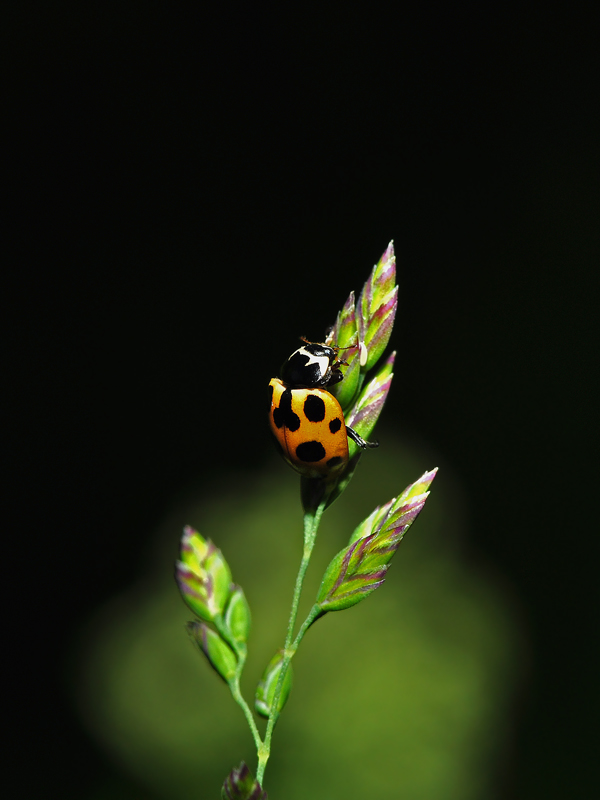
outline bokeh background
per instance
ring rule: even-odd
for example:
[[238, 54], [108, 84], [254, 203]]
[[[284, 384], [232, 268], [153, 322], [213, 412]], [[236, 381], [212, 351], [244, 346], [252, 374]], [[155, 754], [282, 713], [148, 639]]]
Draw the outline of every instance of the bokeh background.
[[[11, 760], [21, 777], [16, 796], [133, 800], [214, 796], [224, 769], [252, 755], [243, 720], [220, 685], [189, 648], [180, 624], [188, 617], [170, 580], [181, 525], [191, 521], [221, 545], [256, 607], [254, 676], [277, 644], [300, 540], [296, 477], [274, 458], [265, 423], [266, 384], [302, 334], [319, 340], [351, 289], [358, 289], [392, 237], [396, 244], [401, 295], [393, 341], [401, 359], [375, 452], [367, 454], [348, 499], [333, 507], [320, 541], [322, 566], [367, 512], [433, 466], [440, 466], [430, 503], [398, 554], [385, 587], [359, 608], [322, 620], [307, 639], [294, 691], [274, 741], [271, 796], [357, 796], [432, 798], [563, 798], [597, 793], [597, 516], [592, 509], [595, 488], [599, 181], [595, 18], [572, 11], [407, 5], [379, 14], [372, 5], [187, 7], [148, 2], [59, 4], [43, 8], [23, 2], [5, 12], [6, 117], [17, 135], [6, 153], [9, 171], [7, 350], [10, 404], [6, 428], [15, 515], [5, 530], [9, 597], [5, 611], [11, 701]], [[330, 701], [342, 729], [362, 733], [341, 744], [325, 710]]]

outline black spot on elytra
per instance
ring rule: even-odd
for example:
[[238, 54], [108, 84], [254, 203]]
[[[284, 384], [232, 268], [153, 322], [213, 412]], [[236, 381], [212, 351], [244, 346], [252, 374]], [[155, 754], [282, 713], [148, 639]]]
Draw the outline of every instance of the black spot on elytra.
[[273, 422], [278, 429], [284, 426], [291, 432], [297, 431], [300, 426], [300, 419], [298, 415], [293, 412], [291, 407], [292, 393], [290, 389], [286, 389], [282, 394], [280, 400], [279, 407], [273, 410]]
[[343, 459], [339, 456], [335, 456], [327, 461], [327, 466], [331, 468], [337, 467], [338, 465], [342, 463]]
[[311, 463], [322, 460], [326, 454], [324, 447], [319, 441], [308, 441], [300, 444], [296, 449], [296, 456], [301, 461]]
[[305, 400], [303, 409], [306, 417], [310, 422], [321, 422], [325, 417], [325, 404], [322, 398], [316, 395], [309, 394]]
[[342, 425], [341, 421], [339, 418], [335, 418], [329, 422], [329, 427], [330, 431], [332, 434], [336, 433], [341, 429], [341, 425]]

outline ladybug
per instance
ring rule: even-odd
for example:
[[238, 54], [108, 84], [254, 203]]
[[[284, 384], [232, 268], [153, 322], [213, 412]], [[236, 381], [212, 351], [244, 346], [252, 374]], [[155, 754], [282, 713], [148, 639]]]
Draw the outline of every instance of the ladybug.
[[269, 421], [272, 432], [285, 460], [300, 474], [309, 477], [325, 477], [334, 475], [342, 471], [348, 462], [348, 435], [362, 448], [376, 447], [379, 443], [367, 443], [351, 428], [345, 425], [342, 409], [338, 401], [326, 388], [344, 379], [340, 366], [348, 364], [338, 358], [339, 347], [309, 342], [303, 338], [305, 344], [295, 351], [281, 367], [281, 379], [273, 378], [269, 385], [271, 403]]

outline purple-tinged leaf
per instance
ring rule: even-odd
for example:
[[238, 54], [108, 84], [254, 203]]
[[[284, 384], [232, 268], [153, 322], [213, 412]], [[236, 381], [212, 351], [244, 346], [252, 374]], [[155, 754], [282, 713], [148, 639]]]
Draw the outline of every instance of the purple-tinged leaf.
[[[388, 395], [393, 375], [393, 367], [396, 353], [392, 353], [378, 373], [363, 389], [359, 399], [346, 418], [346, 424], [354, 429], [358, 435], [367, 440], [374, 428]], [[350, 458], [356, 452], [357, 446], [353, 441], [349, 441]]]
[[341, 348], [346, 348], [350, 345], [355, 343], [357, 327], [356, 322], [355, 299], [354, 291], [352, 291], [346, 301], [342, 309], [337, 316], [336, 323], [330, 331], [327, 337], [327, 343], [332, 343]]
[[267, 792], [263, 790], [260, 784], [252, 774], [246, 764], [242, 761], [239, 767], [234, 768], [227, 777], [222, 788], [221, 796], [222, 800], [268, 800]]
[[360, 539], [373, 534], [384, 536], [391, 532], [404, 534], [421, 511], [429, 494], [429, 488], [437, 473], [437, 468], [426, 472], [416, 481], [407, 487], [398, 498], [394, 498], [382, 506], [376, 508], [354, 531], [349, 541], [350, 545]]
[[369, 548], [374, 545], [375, 535], [358, 540], [338, 553], [331, 562], [326, 571], [316, 601], [322, 612], [342, 610], [359, 602], [370, 594], [383, 583], [388, 566], [385, 558], [378, 564], [374, 558], [369, 558], [370, 552]]
[[379, 303], [381, 297], [389, 293], [396, 284], [396, 260], [393, 241], [391, 241], [377, 264], [374, 280], [374, 284], [376, 288], [374, 295], [375, 304]]
[[363, 343], [367, 350], [366, 363], [362, 366], [365, 372], [375, 365], [385, 350], [391, 335], [398, 303], [398, 288], [396, 285], [386, 297], [370, 318]]
[[357, 305], [357, 324], [360, 340], [365, 342], [372, 318], [379, 307], [386, 302], [395, 285], [396, 275], [395, 257], [393, 243], [392, 241], [373, 269], [360, 294]]
[[231, 572], [221, 552], [210, 540], [206, 540], [190, 526], [186, 526], [181, 541], [180, 559], [176, 564], [175, 576], [183, 599], [195, 614], [205, 621], [212, 621], [223, 612], [231, 591]]
[[352, 535], [349, 545], [338, 553], [330, 563], [323, 578], [316, 602], [322, 613], [344, 609], [356, 604], [369, 595], [383, 583], [392, 558], [407, 530], [421, 511], [429, 494], [428, 489], [438, 469], [434, 469], [409, 486], [399, 497], [374, 510], [357, 528]]

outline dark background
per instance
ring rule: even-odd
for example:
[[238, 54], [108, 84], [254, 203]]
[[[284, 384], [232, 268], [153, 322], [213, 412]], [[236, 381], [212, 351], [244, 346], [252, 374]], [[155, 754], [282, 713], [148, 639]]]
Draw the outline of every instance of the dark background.
[[468, 489], [472, 525], [470, 547], [495, 565], [517, 594], [530, 636], [531, 664], [521, 700], [505, 791], [506, 798], [591, 796], [597, 786], [597, 582], [598, 516], [592, 513], [592, 472], [599, 444], [593, 374], [596, 370], [599, 188], [595, 20], [552, 12], [394, 7], [393, 16], [377, 15], [371, 6], [221, 6], [219, 11], [146, 2], [40, 7], [19, 4], [3, 27], [8, 94], [6, 118], [17, 135], [5, 156], [15, 179], [6, 184], [11, 205], [7, 342], [11, 405], [7, 422], [17, 515], [7, 528], [10, 599], [5, 609], [10, 664], [18, 665], [9, 692], [20, 708], [10, 729], [24, 797], [80, 798], [111, 781], [123, 797], [150, 797], [114, 771], [80, 727], [67, 698], [65, 655], [74, 633], [95, 607], [135, 578], [136, 531], [151, 530], [175, 491], [227, 469], [252, 471], [271, 455], [264, 422], [265, 385], [301, 334], [318, 340], [352, 287], [357, 290], [391, 238], [395, 239], [402, 297], [392, 342], [406, 362], [385, 413], [442, 453]]

